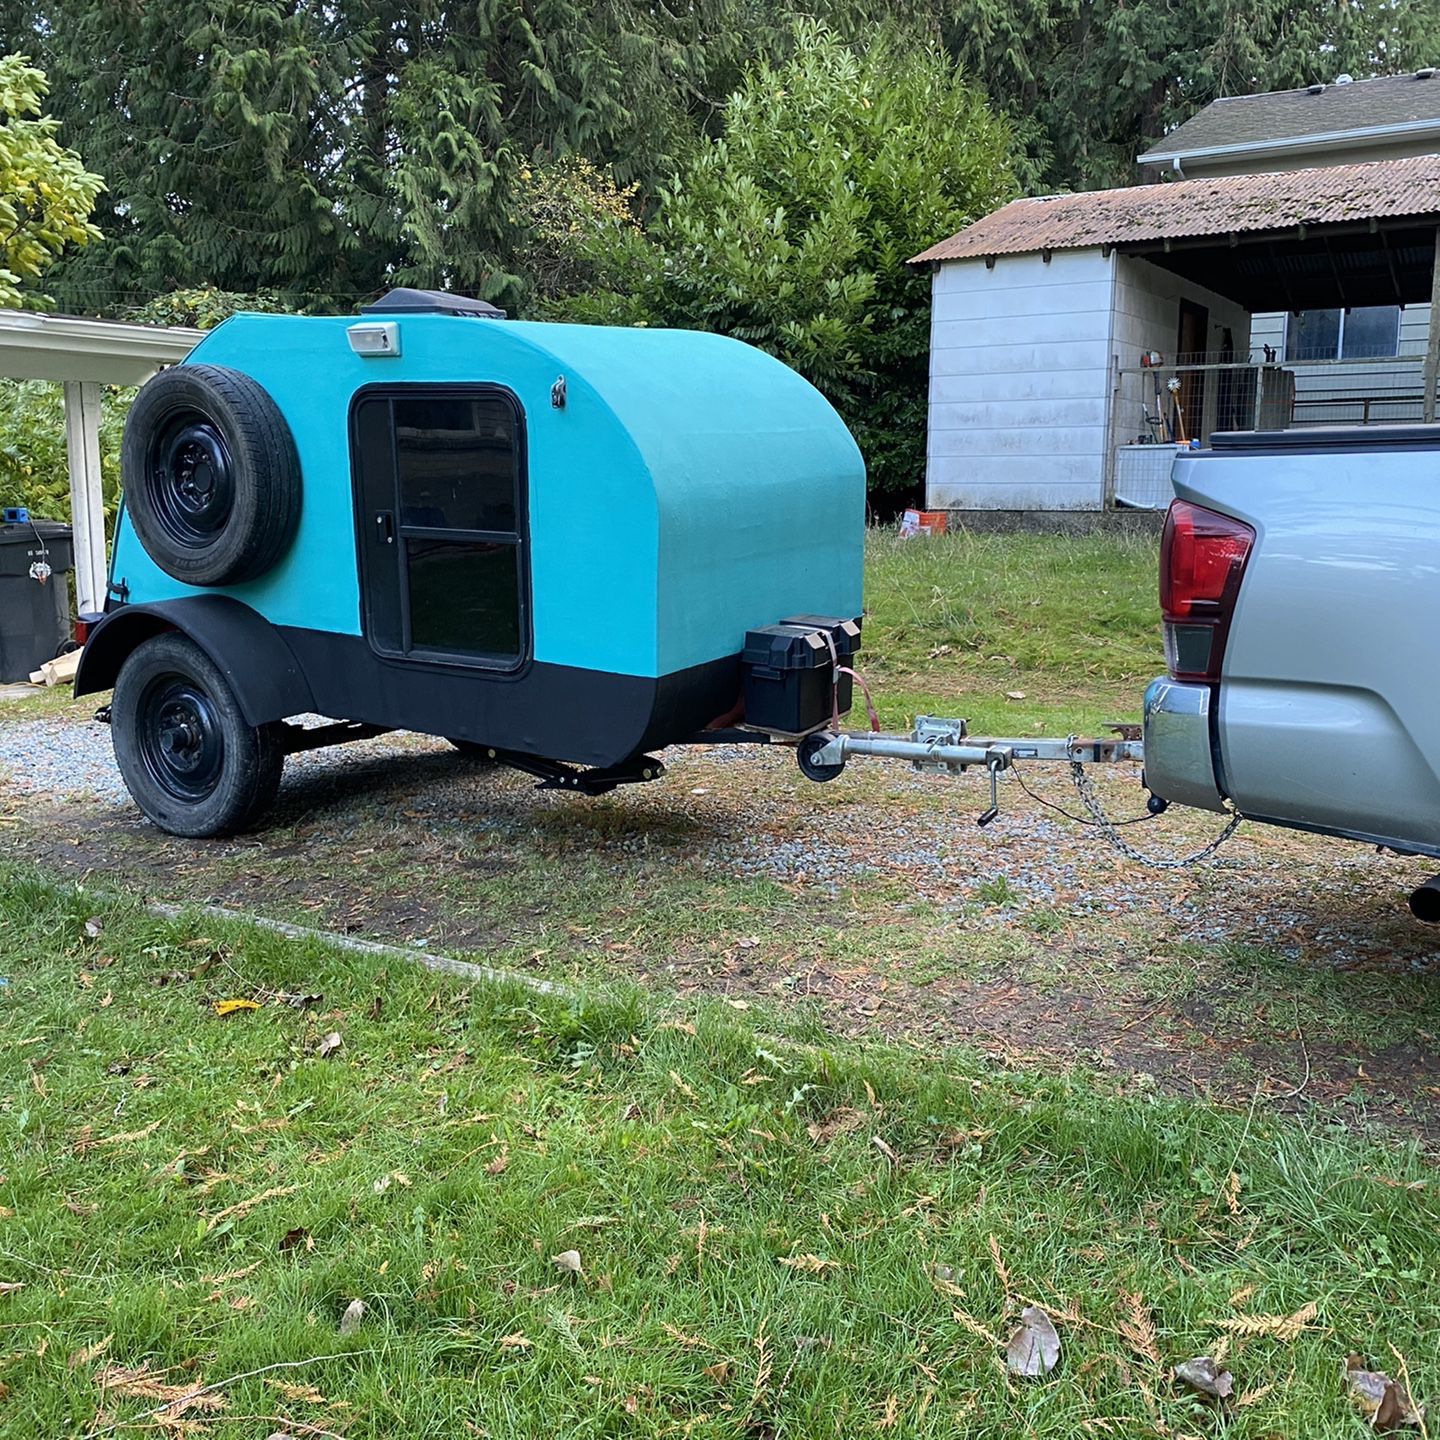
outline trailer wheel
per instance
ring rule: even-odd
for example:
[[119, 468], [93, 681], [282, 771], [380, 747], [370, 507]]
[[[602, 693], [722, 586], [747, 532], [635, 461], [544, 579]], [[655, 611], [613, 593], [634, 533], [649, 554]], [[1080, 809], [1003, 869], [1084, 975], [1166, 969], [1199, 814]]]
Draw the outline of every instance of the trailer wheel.
[[167, 575], [196, 586], [232, 584], [256, 578], [270, 569], [290, 545], [300, 515], [301, 473], [290, 430], [273, 399], [253, 378], [232, 369], [207, 364], [183, 364], [160, 372], [140, 390], [127, 420], [122, 447], [122, 478], [127, 514], [147, 553]]
[[110, 708], [113, 746], [120, 773], [133, 799], [149, 820], [164, 831], [184, 837], [213, 837], [245, 829], [273, 801], [282, 774], [284, 753], [279, 725], [248, 725], [231, 688], [216, 665], [188, 637], [170, 632], [155, 636], [136, 648], [121, 667]]
[[802, 772], [807, 778], [818, 783], [828, 782], [838, 777], [844, 769], [845, 761], [828, 763], [819, 762], [815, 758], [830, 742], [833, 737], [828, 734], [821, 733], [806, 736], [797, 747], [797, 761]]

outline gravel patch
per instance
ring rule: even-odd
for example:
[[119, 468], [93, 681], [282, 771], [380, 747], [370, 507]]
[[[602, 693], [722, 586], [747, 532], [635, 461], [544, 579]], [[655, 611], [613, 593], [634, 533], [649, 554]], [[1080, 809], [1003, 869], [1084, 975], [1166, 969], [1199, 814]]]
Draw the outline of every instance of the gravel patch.
[[[13, 791], [29, 796], [85, 797], [108, 807], [134, 808], [115, 762], [109, 727], [95, 720], [56, 716], [0, 722], [0, 776]], [[371, 739], [288, 756], [281, 790], [313, 781], [336, 780], [343, 776], [370, 769], [381, 775], [387, 759], [426, 750], [450, 752], [451, 748], [444, 740], [400, 731]], [[323, 723], [323, 716], [296, 717], [305, 724]]]

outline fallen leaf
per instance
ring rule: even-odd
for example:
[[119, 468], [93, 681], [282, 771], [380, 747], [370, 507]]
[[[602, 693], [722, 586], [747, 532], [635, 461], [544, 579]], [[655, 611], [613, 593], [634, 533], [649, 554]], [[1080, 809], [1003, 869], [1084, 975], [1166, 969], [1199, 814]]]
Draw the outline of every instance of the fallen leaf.
[[864, 1126], [869, 1118], [863, 1111], [849, 1107], [842, 1107], [830, 1113], [823, 1121], [809, 1123], [807, 1133], [812, 1140], [818, 1144], [827, 1144], [836, 1138]]
[[1006, 698], [1013, 700], [1022, 700], [1027, 698], [1026, 692], [1017, 690], [1006, 692]]
[[1239, 1198], [1241, 1190], [1241, 1181], [1237, 1172], [1230, 1170], [1222, 1194], [1228, 1209], [1231, 1214], [1237, 1215], [1241, 1213]]
[[967, 1312], [957, 1307], [952, 1310], [953, 1317], [957, 1323], [972, 1334], [999, 1348], [1005, 1343], [989, 1329]]
[[877, 1135], [872, 1137], [872, 1144], [891, 1164], [899, 1165], [899, 1157], [893, 1148], [881, 1137]]
[[779, 1264], [806, 1273], [822, 1274], [829, 1269], [840, 1268], [840, 1263], [832, 1260], [807, 1253], [796, 1257], [780, 1257]]
[[1233, 1378], [1228, 1370], [1221, 1369], [1213, 1356], [1194, 1357], [1175, 1366], [1172, 1373], [1175, 1378], [1200, 1393], [1217, 1400], [1224, 1400], [1232, 1394]]
[[71, 1354], [67, 1361], [67, 1368], [72, 1370], [89, 1363], [103, 1355], [109, 1347], [114, 1337], [112, 1332], [92, 1345], [78, 1349]]
[[552, 1261], [561, 1271], [577, 1275], [582, 1273], [581, 1257], [578, 1250], [570, 1249], [562, 1252], [552, 1257]]
[[260, 1006], [259, 1002], [252, 999], [238, 998], [228, 998], [214, 1002], [214, 1012], [219, 1017], [224, 1017], [238, 1012], [258, 1010]]
[[1220, 1320], [1216, 1324], [1220, 1328], [1239, 1335], [1267, 1336], [1286, 1342], [1294, 1340], [1318, 1314], [1318, 1304], [1311, 1301], [1289, 1316], [1264, 1315], [1244, 1316]]
[[1385, 1372], [1370, 1370], [1364, 1357], [1353, 1354], [1347, 1358], [1344, 1379], [1352, 1403], [1368, 1418], [1373, 1429], [1381, 1432], [1407, 1428], [1423, 1428], [1423, 1409], [1414, 1403], [1405, 1385], [1390, 1378]]
[[98, 916], [92, 916], [85, 920], [83, 927], [85, 937], [93, 939], [97, 938], [104, 932], [104, 923], [102, 918]]
[[723, 1384], [728, 1378], [733, 1368], [732, 1362], [728, 1360], [722, 1360], [704, 1368], [702, 1373], [717, 1384]]
[[272, 1377], [265, 1382], [276, 1390], [286, 1399], [292, 1402], [325, 1405], [329, 1403], [325, 1396], [314, 1386], [289, 1382]]
[[1236, 1399], [1236, 1408], [1244, 1408], [1257, 1403], [1273, 1391], [1277, 1382], [1272, 1381], [1263, 1385], [1248, 1389]]
[[516, 1332], [509, 1335], [502, 1337], [499, 1343], [502, 1349], [524, 1349], [531, 1348], [533, 1343], [521, 1332]]
[[322, 1037], [316, 1047], [316, 1054], [323, 1059], [328, 1058], [342, 1048], [343, 1040], [339, 1032], [331, 1031]]
[[110, 1365], [97, 1372], [94, 1377], [104, 1393], [162, 1403], [161, 1407], [167, 1417], [179, 1416], [189, 1409], [215, 1411], [225, 1408], [225, 1398], [217, 1391], [205, 1391], [199, 1375], [194, 1378], [193, 1383], [181, 1385], [164, 1382], [144, 1364], [136, 1369]]
[[346, 1336], [353, 1334], [359, 1327], [365, 1314], [366, 1306], [362, 1299], [356, 1298], [351, 1301], [342, 1315], [339, 1324], [339, 1335]]
[[1028, 1378], [1038, 1378], [1052, 1370], [1058, 1362], [1060, 1354], [1060, 1341], [1053, 1323], [1047, 1313], [1038, 1306], [1028, 1305], [1021, 1311], [1021, 1323], [1010, 1336], [1007, 1346], [1006, 1362], [1009, 1373]]
[[1120, 1298], [1127, 1313], [1118, 1326], [1121, 1337], [1125, 1339], [1137, 1356], [1146, 1360], [1158, 1368], [1163, 1364], [1152, 1319], [1142, 1292], [1121, 1292]]
[[251, 1198], [237, 1202], [223, 1209], [209, 1220], [207, 1228], [212, 1229], [226, 1219], [237, 1218], [246, 1214], [252, 1209], [271, 1199], [294, 1193], [298, 1186], [287, 1186], [273, 1187]]
[[1006, 1296], [1010, 1296], [1013, 1292], [1012, 1280], [1007, 1266], [1004, 1260], [997, 1238], [992, 1234], [987, 1236], [987, 1243], [997, 1277]]
[[323, 994], [319, 992], [302, 992], [294, 993], [282, 992], [276, 998], [291, 1008], [302, 1009], [320, 1004], [323, 999]]
[[296, 1227], [289, 1230], [282, 1236], [277, 1245], [277, 1250], [283, 1253], [302, 1246], [308, 1252], [314, 1250], [314, 1241], [309, 1231], [303, 1227]]

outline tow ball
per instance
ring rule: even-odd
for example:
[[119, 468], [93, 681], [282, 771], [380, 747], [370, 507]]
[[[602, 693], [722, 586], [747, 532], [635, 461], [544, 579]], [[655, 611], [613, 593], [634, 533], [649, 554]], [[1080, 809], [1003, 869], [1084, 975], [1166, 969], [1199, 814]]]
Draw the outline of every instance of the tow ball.
[[[821, 731], [805, 737], [797, 746], [797, 763], [807, 778], [822, 783], [838, 778], [851, 755], [907, 760], [916, 771], [962, 776], [971, 766], [984, 766], [989, 782], [989, 805], [976, 819], [980, 827], [988, 826], [999, 814], [999, 775], [1020, 760], [1088, 764], [1143, 760], [1143, 742], [1137, 738], [1093, 739], [1072, 736], [1063, 738], [971, 737], [965, 720], [920, 715], [910, 735]], [[1436, 893], [1437, 919], [1440, 919], [1440, 888]]]

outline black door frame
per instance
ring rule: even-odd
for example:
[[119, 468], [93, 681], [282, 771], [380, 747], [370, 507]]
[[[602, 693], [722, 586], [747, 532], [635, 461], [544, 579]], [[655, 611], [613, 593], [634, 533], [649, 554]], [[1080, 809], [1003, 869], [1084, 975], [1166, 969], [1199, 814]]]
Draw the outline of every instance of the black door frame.
[[[350, 449], [352, 508], [355, 520], [356, 566], [362, 629], [369, 646], [378, 656], [410, 666], [460, 668], [495, 678], [514, 678], [526, 672], [533, 661], [533, 617], [528, 494], [528, 449], [525, 410], [514, 390], [495, 382], [378, 382], [358, 388], [351, 398], [347, 429]], [[516, 481], [515, 528], [517, 559], [520, 654], [513, 657], [488, 657], [480, 655], [394, 649], [377, 642], [372, 621], [372, 601], [380, 575], [373, 558], [373, 520], [366, 492], [358, 430], [360, 408], [368, 401], [429, 397], [502, 398], [513, 412]], [[394, 500], [392, 507], [394, 558], [384, 574], [397, 585], [402, 646], [410, 634], [408, 577], [404, 543], [405, 538], [473, 540], [487, 533], [400, 525], [399, 479], [392, 408], [388, 430], [390, 449], [389, 464]]]

